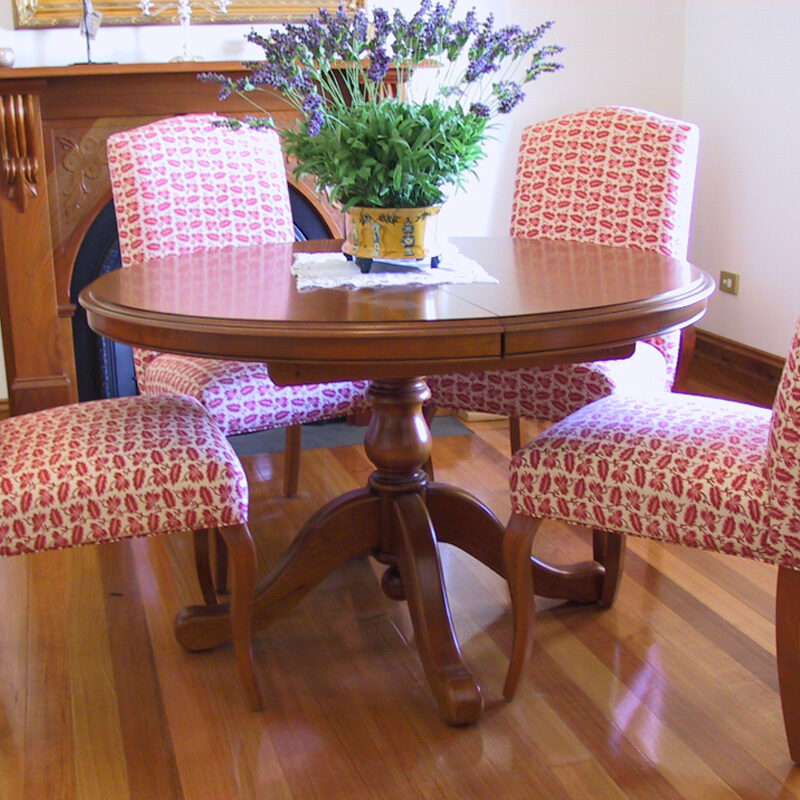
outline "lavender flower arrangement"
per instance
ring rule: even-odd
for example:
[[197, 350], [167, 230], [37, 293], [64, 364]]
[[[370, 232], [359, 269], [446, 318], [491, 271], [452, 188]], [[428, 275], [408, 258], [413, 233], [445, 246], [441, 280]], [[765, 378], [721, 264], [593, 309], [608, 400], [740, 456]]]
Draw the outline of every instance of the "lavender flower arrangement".
[[[258, 91], [282, 95], [300, 112], [297, 128], [282, 131], [284, 150], [297, 161], [295, 176], [311, 175], [345, 211], [352, 206], [409, 208], [441, 204], [447, 185], [461, 186], [483, 155], [483, 143], [495, 115], [510, 113], [524, 98], [523, 85], [562, 66], [549, 59], [562, 50], [558, 45], [536, 46], [553, 23], [547, 22], [527, 32], [515, 25], [495, 29], [492, 15], [479, 22], [473, 9], [462, 19], [454, 19], [456, 0], [444, 5], [425, 0], [409, 20], [400, 12], [374, 8], [371, 23], [365, 10], [347, 14], [342, 6], [334, 15], [323, 9], [301, 24], [287, 24], [264, 36], [252, 30], [246, 38], [264, 49], [263, 60], [245, 63], [251, 74], [238, 80], [212, 73], [201, 74], [201, 79], [221, 82], [221, 100], [236, 92], [263, 112], [256, 98]], [[274, 127], [268, 115], [226, 121], [229, 126]], [[433, 68], [438, 72], [419, 98], [414, 97], [417, 79], [429, 77]], [[389, 95], [386, 81], [393, 69], [401, 90], [396, 98]]]

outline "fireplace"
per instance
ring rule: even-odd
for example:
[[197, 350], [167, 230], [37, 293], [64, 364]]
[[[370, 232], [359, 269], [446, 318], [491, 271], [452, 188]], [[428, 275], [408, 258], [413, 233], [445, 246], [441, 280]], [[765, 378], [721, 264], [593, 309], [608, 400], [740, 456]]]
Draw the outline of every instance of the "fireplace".
[[[108, 202], [99, 213], [84, 236], [74, 266], [70, 288], [70, 299], [75, 309], [72, 319], [72, 330], [78, 399], [82, 401], [113, 397], [129, 396], [137, 393], [132, 352], [130, 347], [97, 335], [88, 326], [85, 311], [76, 303], [80, 291], [94, 279], [113, 270], [122, 268], [113, 202]], [[333, 237], [333, 233], [313, 203], [290, 184], [289, 195], [296, 240], [303, 241]]]
[[[215, 86], [197, 81], [198, 70], [243, 75], [242, 65], [233, 62], [185, 63], [112, 65], [92, 64], [63, 67], [0, 69], [0, 315], [11, 414], [19, 414], [104, 394], [132, 390], [123, 349], [107, 343], [92, 342], [87, 328], [81, 334], [75, 301], [80, 280], [75, 271], [91, 276], [114, 267], [118, 260], [105, 151], [107, 136], [162, 117], [186, 113], [246, 114], [252, 111], [244, 100], [234, 97], [221, 104]], [[316, 238], [342, 235], [342, 216], [337, 210], [318, 199], [310, 184], [290, 182], [295, 220], [301, 237]], [[295, 120], [295, 111], [280, 98], [273, 98], [268, 109], [280, 128]], [[100, 349], [103, 367], [90, 366], [88, 376], [76, 364], [76, 353]], [[305, 222], [299, 208], [311, 209]]]

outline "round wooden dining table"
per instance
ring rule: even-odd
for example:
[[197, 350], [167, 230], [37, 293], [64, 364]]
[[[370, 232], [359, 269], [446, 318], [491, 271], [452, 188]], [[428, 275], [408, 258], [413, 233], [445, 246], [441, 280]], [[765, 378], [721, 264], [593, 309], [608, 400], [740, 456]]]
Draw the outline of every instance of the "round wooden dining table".
[[[388, 596], [407, 601], [421, 661], [443, 720], [454, 725], [475, 721], [484, 709], [480, 685], [465, 664], [452, 626], [437, 545], [442, 541], [460, 548], [503, 576], [503, 524], [484, 503], [455, 486], [429, 480], [423, 468], [431, 451], [431, 435], [421, 408], [429, 396], [426, 374], [628, 357], [638, 340], [695, 323], [703, 314], [714, 285], [710, 276], [686, 261], [639, 250], [561, 241], [474, 237], [452, 240], [462, 253], [480, 263], [499, 283], [298, 291], [290, 268], [295, 250], [337, 249], [336, 241], [231, 248], [149, 261], [104, 275], [85, 288], [79, 297], [93, 331], [120, 342], [159, 350], [214, 357], [265, 361], [276, 384], [291, 384], [369, 378], [372, 415], [365, 436], [365, 452], [375, 467], [367, 486], [326, 502], [302, 527], [280, 562], [258, 583], [254, 608], [254, 630], [283, 615], [345, 560], [368, 554], [387, 566], [382, 584]], [[537, 595], [589, 602], [598, 600], [604, 567], [594, 560], [563, 568], [531, 558]], [[214, 607], [189, 606], [176, 621], [176, 638], [192, 651], [215, 647], [231, 637], [227, 604]]]

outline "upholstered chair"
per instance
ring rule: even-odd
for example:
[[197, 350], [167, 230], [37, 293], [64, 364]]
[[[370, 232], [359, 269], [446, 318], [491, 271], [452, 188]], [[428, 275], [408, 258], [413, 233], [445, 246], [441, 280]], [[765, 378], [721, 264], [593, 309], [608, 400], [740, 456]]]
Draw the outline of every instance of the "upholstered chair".
[[[0, 421], [0, 556], [12, 556], [54, 549], [191, 530], [197, 533], [219, 530], [230, 552], [233, 583], [231, 601], [232, 637], [238, 670], [250, 704], [258, 710], [262, 704], [252, 664], [251, 619], [255, 577], [256, 551], [247, 526], [249, 497], [246, 476], [233, 449], [198, 401], [177, 395], [155, 395], [112, 399], [62, 406]], [[208, 563], [199, 557], [198, 570], [205, 602], [216, 605]]]
[[[698, 143], [698, 129], [691, 124], [633, 108], [603, 107], [568, 115], [525, 128], [518, 157], [510, 230], [513, 237], [559, 239], [638, 248], [681, 258], [686, 258]], [[612, 393], [668, 390], [683, 378], [694, 343], [692, 330], [685, 335], [681, 356], [681, 333], [669, 332], [639, 344], [629, 359], [433, 376], [427, 380], [432, 397], [425, 416], [432, 418], [436, 406], [509, 416], [512, 453], [521, 446], [520, 417], [556, 421], [592, 401]]]
[[601, 604], [613, 603], [621, 575], [625, 533], [777, 564], [776, 632], [778, 677], [791, 758], [800, 764], [800, 499], [800, 329], [798, 325], [772, 410], [717, 399], [665, 393], [647, 399], [614, 395], [595, 402], [555, 424], [515, 454], [510, 465], [512, 515], [506, 533], [504, 548], [514, 610], [514, 645], [505, 691], [507, 698], [514, 694], [532, 639], [534, 586], [529, 565], [532, 541], [542, 519], [556, 519], [609, 533], [598, 540], [605, 546], [616, 540], [614, 564], [605, 573]]
[[[109, 170], [116, 213], [123, 268], [135, 262], [202, 250], [292, 241], [294, 235], [283, 156], [276, 131], [232, 130], [214, 125], [215, 115], [187, 115], [158, 121], [110, 136], [107, 145]], [[367, 410], [365, 381], [281, 387], [272, 383], [265, 364], [176, 355], [134, 348], [134, 365], [139, 391], [144, 394], [179, 392], [199, 399], [226, 435], [286, 427], [284, 494], [296, 495], [301, 442], [299, 425]]]

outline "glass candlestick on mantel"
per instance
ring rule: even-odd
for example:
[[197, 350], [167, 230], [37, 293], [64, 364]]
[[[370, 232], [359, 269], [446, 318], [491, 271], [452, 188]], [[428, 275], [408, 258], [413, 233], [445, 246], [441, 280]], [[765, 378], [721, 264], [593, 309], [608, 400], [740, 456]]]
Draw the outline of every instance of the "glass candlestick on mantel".
[[191, 0], [176, 0], [176, 2], [160, 3], [155, 3], [151, 0], [139, 0], [138, 6], [145, 16], [154, 16], [171, 10], [175, 11], [181, 28], [183, 41], [181, 53], [169, 60], [173, 62], [199, 61], [204, 59], [200, 56], [191, 55], [189, 48], [189, 33], [193, 8], [201, 8], [207, 11], [223, 14], [227, 13], [230, 0], [216, 0], [210, 4], [199, 2], [192, 3]]

